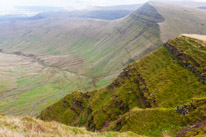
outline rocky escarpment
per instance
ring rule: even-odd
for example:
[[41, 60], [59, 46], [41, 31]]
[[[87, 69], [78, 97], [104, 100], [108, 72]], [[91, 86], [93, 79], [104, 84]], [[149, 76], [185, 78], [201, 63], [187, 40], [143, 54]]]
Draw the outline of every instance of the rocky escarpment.
[[[101, 131], [109, 126], [111, 122], [117, 120], [119, 116], [124, 114], [128, 112], [132, 107], [136, 106], [140, 108], [149, 108], [151, 107], [150, 103], [145, 95], [148, 91], [145, 80], [141, 77], [140, 73], [136, 73], [138, 70], [131, 65], [124, 69], [124, 70], [117, 79], [106, 88], [95, 91], [85, 92], [85, 93], [78, 91], [79, 92], [74, 92], [66, 97], [61, 101], [51, 106], [41, 113], [40, 118], [44, 120], [51, 120], [51, 119], [59, 121], [66, 124], [77, 126], [85, 126], [89, 129], [93, 131], [97, 130]], [[126, 87], [129, 91], [124, 90]], [[67, 115], [71, 115], [69, 119]], [[47, 113], [48, 110], [51, 113]], [[98, 118], [101, 117], [101, 119]]]
[[184, 116], [184, 123], [185, 125], [198, 123], [204, 121], [206, 121], [206, 98], [198, 98], [194, 99], [188, 103], [185, 104], [177, 107], [176, 110], [176, 112], [181, 114], [181, 116]]
[[206, 84], [206, 76], [202, 75], [206, 72], [206, 69], [204, 69], [201, 71], [196, 68], [200, 68], [201, 64], [196, 61], [195, 59], [188, 55], [180, 51], [179, 49], [172, 45], [168, 43], [165, 43], [164, 46], [168, 48], [170, 52], [174, 55], [174, 58], [178, 60], [181, 65], [187, 68], [193, 72], [199, 75], [200, 79], [199, 80], [205, 84]]
[[[138, 68], [135, 68], [129, 65], [129, 66], [124, 69], [122, 73], [120, 73], [119, 77], [110, 84], [107, 88], [109, 89], [113, 89], [119, 87], [121, 87], [122, 84], [125, 84], [126, 80], [127, 79], [133, 76], [134, 76], [134, 72], [135, 74], [134, 82], [138, 84], [138, 91], [140, 91], [136, 94], [138, 95], [136, 95], [140, 102], [140, 107], [143, 108], [150, 108], [151, 106], [150, 102], [148, 100], [145, 95], [148, 91], [146, 83], [144, 79], [138, 71]], [[152, 101], [155, 102], [155, 101], [156, 100]]]
[[176, 112], [180, 114], [183, 118], [183, 124], [188, 126], [185, 128], [179, 131], [177, 136], [175, 137], [197, 136], [201, 136], [205, 135], [206, 121], [206, 98], [196, 98], [198, 99], [194, 99], [190, 102], [181, 106], [179, 106], [176, 108]]

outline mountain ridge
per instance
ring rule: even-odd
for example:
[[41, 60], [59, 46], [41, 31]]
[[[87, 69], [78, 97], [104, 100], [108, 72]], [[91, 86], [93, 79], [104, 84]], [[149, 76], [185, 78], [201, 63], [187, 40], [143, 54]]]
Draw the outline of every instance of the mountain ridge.
[[[86, 92], [76, 91], [41, 112], [40, 118], [44, 120], [54, 120], [74, 126], [83, 126], [92, 131], [98, 130], [101, 131], [107, 130], [124, 131], [132, 131], [140, 135], [159, 136], [164, 131], [173, 136], [178, 134], [177, 131], [188, 126], [184, 126], [182, 125], [196, 124], [199, 122], [204, 122], [205, 95], [206, 84], [202, 75], [203, 74], [193, 70], [195, 69], [200, 70], [206, 66], [204, 58], [205, 53], [204, 48], [206, 45], [203, 41], [181, 35], [169, 41], [162, 47], [138, 61], [130, 65], [107, 87], [97, 90]], [[196, 107], [188, 107], [189, 111], [188, 111], [178, 106], [189, 103], [191, 101]], [[197, 115], [191, 114], [199, 112], [197, 111], [201, 109], [201, 114]], [[194, 61], [199, 63], [202, 65], [194, 66]], [[174, 49], [176, 46], [178, 50]], [[183, 114], [179, 114], [180, 111]], [[142, 125], [148, 125], [143, 127]], [[164, 129], [162, 131], [158, 129]]]

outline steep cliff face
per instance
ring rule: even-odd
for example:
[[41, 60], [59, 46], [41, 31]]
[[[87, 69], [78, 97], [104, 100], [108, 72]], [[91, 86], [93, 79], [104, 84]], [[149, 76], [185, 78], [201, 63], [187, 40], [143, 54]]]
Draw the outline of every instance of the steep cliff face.
[[[153, 53], [125, 68], [118, 78], [105, 88], [93, 91], [87, 92], [76, 91], [66, 97], [43, 111], [39, 117], [44, 120], [55, 120], [67, 124], [77, 126], [84, 126], [93, 131], [97, 130], [100, 131], [108, 130], [125, 131], [131, 131], [143, 135], [152, 135], [156, 136], [166, 132], [170, 135], [175, 135], [179, 129], [197, 121], [184, 122], [186, 116], [182, 116], [182, 113], [176, 112], [176, 107], [186, 103], [190, 101], [194, 98], [199, 98], [206, 97], [206, 84], [201, 80], [202, 72], [200, 75], [199, 71], [206, 66], [204, 58], [206, 54], [205, 51], [206, 44], [202, 41], [182, 36], [181, 36], [169, 41], [162, 47]], [[206, 118], [202, 115], [200, 122]], [[191, 68], [195, 68], [196, 72]], [[197, 105], [197, 108], [202, 105]]]

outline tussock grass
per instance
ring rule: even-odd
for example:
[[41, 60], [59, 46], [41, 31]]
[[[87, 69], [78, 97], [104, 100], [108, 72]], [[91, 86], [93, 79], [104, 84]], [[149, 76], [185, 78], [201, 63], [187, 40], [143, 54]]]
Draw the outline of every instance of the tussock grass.
[[78, 128], [66, 126], [53, 121], [51, 122], [46, 122], [30, 117], [9, 117], [1, 116], [0, 119], [0, 136], [3, 137], [137, 137], [137, 135], [133, 133], [130, 132], [126, 133], [108, 132], [102, 133], [94, 133], [86, 131], [84, 128]]

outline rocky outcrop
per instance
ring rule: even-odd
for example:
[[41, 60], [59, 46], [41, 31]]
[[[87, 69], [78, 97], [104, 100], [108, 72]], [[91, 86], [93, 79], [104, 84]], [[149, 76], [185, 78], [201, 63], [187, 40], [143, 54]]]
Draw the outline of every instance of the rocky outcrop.
[[196, 68], [198, 68], [202, 65], [195, 60], [195, 59], [184, 53], [179, 50], [174, 46], [168, 43], [165, 43], [164, 46], [168, 48], [169, 51], [173, 54], [175, 59], [177, 59], [182, 66], [189, 69], [190, 70], [195, 73], [199, 75], [200, 79], [199, 80], [205, 84], [206, 84], [206, 77], [202, 75], [202, 74], [206, 72], [204, 69], [201, 71], [200, 71]]
[[[123, 70], [123, 71], [116, 80], [111, 83], [107, 88], [109, 89], [113, 89], [119, 87], [123, 84], [125, 83], [125, 79], [127, 79], [131, 77], [132, 76], [133, 76], [136, 78], [134, 79], [135, 83], [137, 83], [138, 87], [138, 91], [140, 92], [140, 95], [137, 95], [137, 99], [138, 97], [141, 103], [141, 108], [150, 108], [151, 106], [150, 102], [148, 100], [145, 95], [145, 93], [149, 91], [147, 88], [146, 83], [144, 79], [140, 73], [138, 72], [138, 68], [134, 68], [129, 65], [128, 67]], [[155, 100], [154, 98], [152, 102], [155, 102]], [[135, 73], [135, 76], [134, 75]]]
[[148, 90], [146, 86], [146, 82], [145, 81], [141, 75], [142, 74], [138, 74], [137, 77], [138, 78], [134, 80], [138, 83], [139, 87], [140, 95], [141, 96], [140, 99], [142, 103], [142, 105], [141, 103], [142, 108], [151, 108], [151, 104], [150, 103], [147, 99], [145, 95], [146, 92], [148, 92]]
[[181, 106], [179, 106], [176, 108], [176, 112], [181, 114], [181, 116], [184, 116], [184, 123], [185, 125], [189, 124], [193, 124], [198, 122], [205, 121], [206, 119], [206, 98], [196, 98], [198, 99], [193, 99], [192, 101]]
[[200, 135], [200, 136], [204, 134], [205, 136], [205, 132], [204, 128], [206, 127], [206, 98], [199, 98], [195, 99], [194, 99], [190, 102], [181, 106], [179, 106], [176, 108], [176, 112], [182, 114], [179, 116], [183, 117], [183, 126], [184, 124], [187, 128], [180, 130], [176, 137], [180, 137], [184, 136], [185, 137], [191, 135], [189, 136], [193, 136]]

